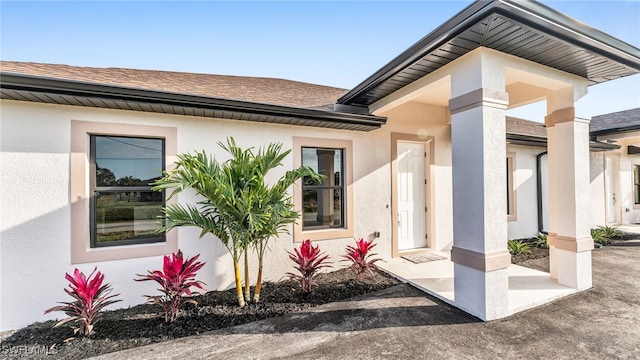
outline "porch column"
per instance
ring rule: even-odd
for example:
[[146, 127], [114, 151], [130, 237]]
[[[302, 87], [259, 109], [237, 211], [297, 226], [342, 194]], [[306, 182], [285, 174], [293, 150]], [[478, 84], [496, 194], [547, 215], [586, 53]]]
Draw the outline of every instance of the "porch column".
[[[589, 120], [576, 118], [574, 106], [565, 107], [569, 101], [573, 106], [573, 99], [559, 102], [558, 97], [562, 98], [561, 94], [557, 94], [555, 101], [548, 101], [549, 109], [545, 121], [548, 135], [549, 173], [549, 213], [550, 223], [548, 239], [550, 258], [550, 275], [563, 285], [580, 290], [592, 287], [592, 275], [591, 252], [593, 248], [593, 240], [590, 235], [589, 216], [590, 172], [589, 147]], [[573, 93], [568, 91], [565, 97]]]
[[[491, 89], [483, 83], [483, 87], [457, 96], [449, 101], [449, 109], [451, 114], [453, 195], [453, 232], [454, 238], [451, 258], [454, 263], [454, 299], [456, 306], [484, 320], [497, 319], [508, 315], [508, 274], [507, 269], [510, 264], [510, 255], [507, 249], [507, 222], [505, 118], [504, 111], [508, 103], [508, 94], [502, 90]], [[460, 78], [452, 82], [452, 95], [458, 94], [470, 84], [469, 78]], [[502, 73], [492, 72], [490, 79], [500, 77]]]

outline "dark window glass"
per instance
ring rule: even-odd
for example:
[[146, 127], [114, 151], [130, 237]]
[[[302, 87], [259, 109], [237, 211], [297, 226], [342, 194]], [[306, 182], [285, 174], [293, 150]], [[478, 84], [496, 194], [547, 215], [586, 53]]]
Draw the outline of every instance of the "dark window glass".
[[510, 215], [512, 214], [511, 201], [511, 192], [512, 170], [510, 164], [509, 158], [507, 156], [506, 163], [506, 178], [507, 192], [506, 190], [507, 198], [506, 196], [507, 202], [507, 214]]
[[633, 173], [634, 179], [634, 204], [636, 205], [640, 205], [640, 165], [634, 165], [634, 175]]
[[151, 191], [151, 183], [161, 177], [164, 169], [164, 139], [155, 139], [92, 135], [91, 140], [91, 161], [92, 171], [91, 182], [93, 194], [91, 205], [91, 246], [96, 247], [165, 241], [164, 234], [158, 234], [157, 230], [161, 227], [158, 217], [162, 215], [162, 209], [164, 205], [164, 193]]
[[345, 222], [344, 153], [344, 149], [335, 149], [302, 147], [302, 165], [309, 167], [326, 178], [320, 182], [315, 182], [308, 178], [303, 178], [302, 191], [302, 202], [303, 230], [309, 230], [331, 228], [345, 228]]

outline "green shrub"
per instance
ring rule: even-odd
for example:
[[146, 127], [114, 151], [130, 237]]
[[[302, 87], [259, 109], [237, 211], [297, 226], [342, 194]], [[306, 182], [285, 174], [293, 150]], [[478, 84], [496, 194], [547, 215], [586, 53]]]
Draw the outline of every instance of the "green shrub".
[[603, 226], [598, 226], [598, 230], [602, 233], [604, 237], [608, 238], [610, 240], [614, 240], [623, 238], [624, 234], [618, 228], [614, 227], [606, 226], [607, 225]]
[[595, 244], [606, 245], [610, 243], [614, 240], [623, 238], [624, 234], [618, 229], [614, 227], [606, 226], [598, 226], [597, 228], [591, 229], [591, 236], [593, 239]]
[[595, 244], [604, 245], [609, 243], [609, 239], [607, 239], [599, 228], [594, 228], [590, 230], [591, 236]]
[[547, 241], [547, 235], [543, 233], [539, 233], [534, 239], [533, 237], [533, 243], [536, 247], [546, 249], [549, 247]]
[[531, 243], [520, 240], [509, 240], [508, 243], [508, 249], [510, 253], [514, 255], [523, 254], [532, 254]]

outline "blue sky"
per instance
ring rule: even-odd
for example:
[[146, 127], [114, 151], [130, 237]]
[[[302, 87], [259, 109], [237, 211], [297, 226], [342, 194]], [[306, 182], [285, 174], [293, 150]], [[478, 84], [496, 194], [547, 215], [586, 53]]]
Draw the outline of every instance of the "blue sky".
[[[414, 43], [468, 5], [471, 1], [356, 1], [350, 2], [328, 1], [280, 1], [276, 2], [204, 1], [189, 2], [71, 1], [2, 1], [0, 5], [0, 58], [4, 60], [41, 62], [85, 66], [134, 68], [283, 78], [351, 89]], [[541, 2], [635, 46], [640, 48], [640, 1], [546, 1]], [[576, 104], [578, 116], [587, 117], [640, 106], [640, 74], [590, 87], [588, 95]], [[544, 115], [544, 103], [512, 114], [535, 119]]]

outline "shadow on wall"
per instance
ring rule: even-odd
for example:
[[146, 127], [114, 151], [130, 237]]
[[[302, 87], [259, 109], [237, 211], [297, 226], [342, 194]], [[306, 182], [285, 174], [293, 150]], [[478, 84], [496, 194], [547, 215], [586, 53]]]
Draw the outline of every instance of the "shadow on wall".
[[[60, 314], [55, 313], [44, 315], [43, 312], [60, 301], [68, 301], [72, 299], [62, 290], [69, 284], [65, 279], [65, 274], [73, 271], [76, 267], [87, 274], [91, 272], [96, 265], [105, 276], [105, 281], [112, 284], [114, 294], [120, 293], [119, 299], [124, 300], [109, 309], [121, 308], [146, 302], [144, 295], [154, 292], [156, 287], [152, 284], [142, 284], [133, 280], [137, 274], [144, 274], [148, 271], [162, 268], [162, 256], [158, 256], [80, 264], [71, 264], [70, 206], [66, 206], [53, 211], [42, 214], [29, 221], [18, 224], [3, 230], [0, 235], [2, 249], [0, 253], [0, 331], [20, 328], [33, 322], [60, 318]], [[230, 260], [226, 260], [226, 252], [218, 240], [206, 238], [199, 239], [197, 230], [193, 234], [189, 231], [180, 234], [179, 244], [185, 253], [192, 256], [200, 252], [202, 260], [207, 262], [198, 277], [206, 283], [208, 291], [221, 287], [229, 288], [233, 283], [233, 269]]]

